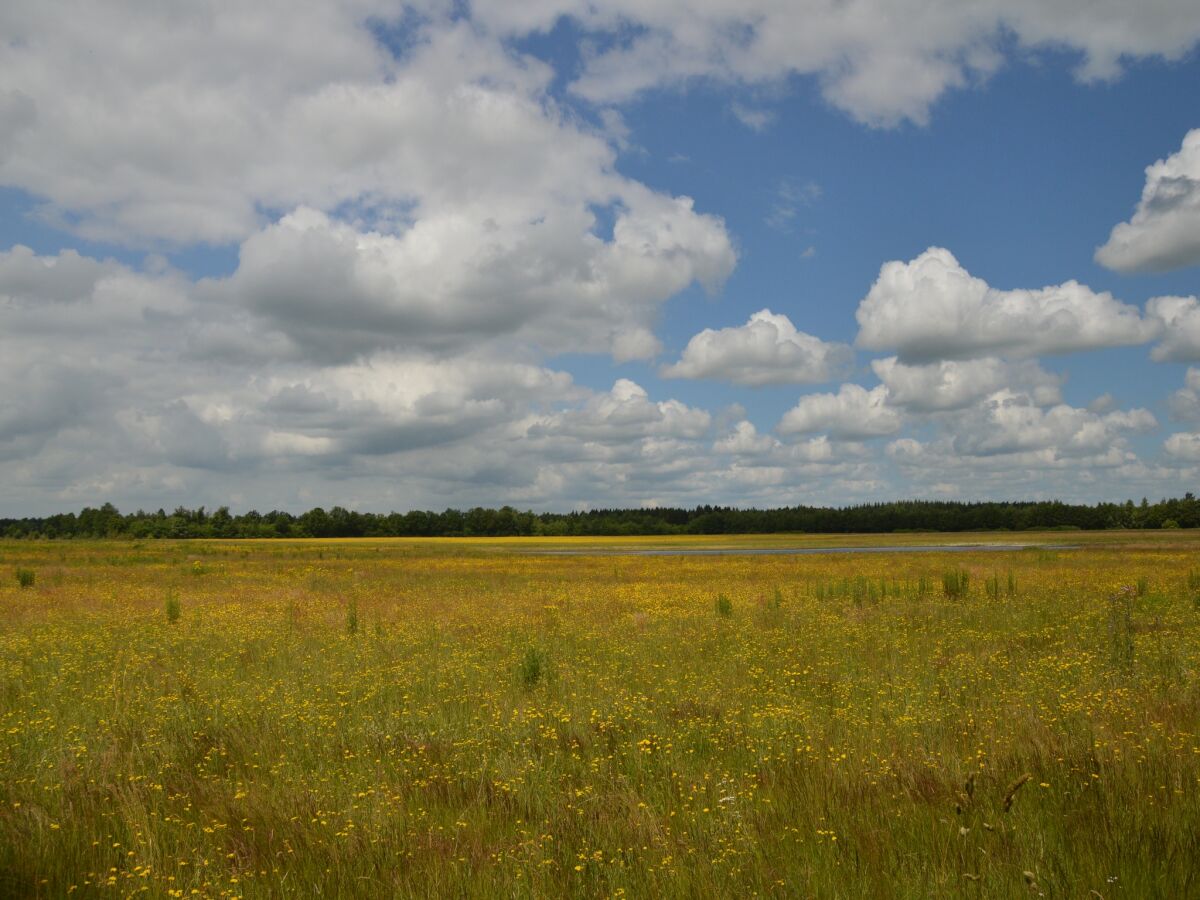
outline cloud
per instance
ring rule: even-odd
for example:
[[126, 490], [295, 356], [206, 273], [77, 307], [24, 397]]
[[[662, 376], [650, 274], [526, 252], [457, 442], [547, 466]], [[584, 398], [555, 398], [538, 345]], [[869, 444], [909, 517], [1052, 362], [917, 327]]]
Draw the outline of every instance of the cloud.
[[[307, 206], [327, 212], [358, 207], [372, 228], [450, 209], [537, 216], [535, 206], [556, 193], [601, 201], [612, 192], [614, 150], [626, 139], [618, 129], [590, 130], [550, 94], [557, 72], [547, 63], [512, 49], [514, 41], [571, 16], [582, 34], [576, 94], [607, 106], [644, 90], [701, 78], [772, 88], [794, 75], [814, 76], [828, 100], [863, 121], [878, 125], [926, 121], [931, 105], [947, 90], [979, 82], [1002, 65], [1014, 37], [1018, 50], [1067, 47], [1082, 54], [1081, 78], [1114, 77], [1122, 60], [1153, 56], [1181, 58], [1200, 38], [1200, 16], [1191, 0], [1155, 0], [1151, 8], [1073, 0], [939, 4], [874, 0], [856, 4], [819, 0], [790, 4], [736, 0], [707, 3], [553, 0], [535, 5], [479, 0], [464, 18], [461, 5], [440, 0], [398, 4], [383, 0], [330, 0], [298, 6], [281, 0], [235, 5], [199, 0], [186, 11], [120, 0], [103, 5], [8, 4], [0, 13], [0, 85], [0, 183], [44, 198], [43, 217], [90, 237], [132, 243], [240, 242], [286, 211]], [[770, 110], [742, 108], [746, 121], [763, 125]]]
[[1128, 432], [1146, 432], [1158, 426], [1153, 414], [1144, 409], [1121, 410], [1101, 414], [1059, 403], [1046, 409], [1028, 395], [1009, 390], [1000, 390], [972, 410], [956, 419], [952, 426], [952, 442], [954, 451], [964, 456], [979, 457], [1035, 451], [1050, 451], [1057, 457], [1074, 457], [1095, 455], [1120, 446], [1119, 435]]
[[153, 404], [120, 410], [115, 417], [125, 431], [125, 436], [137, 443], [142, 459], [151, 458], [171, 466], [219, 472], [238, 468], [238, 454], [231, 446], [219, 422], [206, 421], [184, 400], [174, 400], [161, 404]]
[[736, 422], [730, 431], [714, 443], [713, 448], [716, 453], [749, 456], [758, 456], [771, 453], [779, 449], [782, 445], [778, 440], [770, 435], [760, 434], [752, 423], [746, 420]]
[[385, 456], [427, 447], [448, 446], [491, 429], [522, 421], [537, 405], [556, 405], [573, 400], [580, 395], [568, 374], [530, 365], [483, 358], [425, 359], [380, 355], [368, 360], [310, 371], [299, 377], [275, 376], [244, 396], [243, 420], [254, 425], [254, 443], [264, 451], [287, 449], [305, 456], [322, 452], [333, 458], [344, 455]]
[[1121, 272], [1159, 272], [1200, 263], [1200, 129], [1194, 129], [1187, 134], [1179, 151], [1146, 167], [1146, 184], [1132, 219], [1114, 226], [1108, 241], [1096, 250], [1095, 259], [1102, 265]]
[[1144, 474], [1133, 470], [1141, 465], [1128, 443], [1128, 435], [1147, 432], [1158, 426], [1153, 414], [1139, 408], [1100, 413], [1060, 403], [1047, 407], [1038, 404], [1030, 394], [1004, 389], [953, 416], [939, 419], [940, 435], [929, 442], [903, 436], [890, 443], [885, 450], [907, 480], [915, 484], [941, 482], [970, 483], [970, 496], [1013, 496], [1016, 490], [1033, 490], [1032, 496], [1094, 498], [1100, 487], [1097, 474], [1108, 470], [1110, 479], [1124, 479], [1124, 483], [1147, 481]]
[[[1010, 496], [1015, 484], [1051, 494], [1078, 489], [1087, 500], [1104, 493], [1104, 483], [1085, 481], [1099, 471], [1163, 494], [1181, 477], [1179, 468], [1141, 469], [1125, 438], [1154, 421], [1145, 411], [1091, 411], [1038, 406], [1037, 387], [1052, 388], [1054, 379], [1030, 363], [971, 362], [920, 369], [896, 362], [880, 371], [885, 384], [871, 390], [848, 384], [835, 393], [803, 397], [774, 434], [762, 434], [736, 408], [722, 414], [651, 393], [626, 378], [599, 392], [578, 386], [567, 373], [514, 357], [509, 347], [467, 343], [443, 351], [371, 349], [351, 358], [296, 352], [275, 321], [156, 265], [143, 272], [115, 262], [19, 250], [0, 259], [6, 293], [0, 305], [0, 382], [23, 387], [0, 400], [0, 498], [10, 508], [44, 511], [113, 499], [124, 507], [194, 504], [300, 508], [337, 503], [375, 509], [507, 503], [562, 509], [601, 498], [611, 504], [726, 502], [770, 506], [790, 503], [841, 502], [911, 494], [932, 471], [971, 487], [970, 496]], [[901, 430], [906, 421], [941, 433], [908, 457], [860, 441], [886, 434], [915, 441]], [[1003, 376], [1024, 388], [944, 413], [984, 383]], [[235, 346], [218, 358], [198, 351], [226, 335], [244, 329], [248, 353]], [[931, 412], [908, 402], [930, 378]], [[973, 387], [960, 395], [953, 386], [964, 379]]]
[[[872, 477], [877, 474], [867, 460], [871, 454], [864, 444], [852, 441], [833, 441], [825, 434], [791, 443], [785, 443], [770, 435], [759, 433], [751, 422], [742, 419], [712, 445], [714, 453], [735, 458], [734, 465], [744, 469], [748, 467], [767, 468], [783, 473], [823, 474], [827, 477], [832, 474], [847, 474], [853, 471], [871, 471]], [[781, 476], [776, 483], [786, 483], [788, 479]]]
[[[110, 366], [165, 353], [186, 329], [204, 321], [209, 311], [192, 307], [185, 278], [167, 267], [144, 273], [114, 261], [90, 259], [68, 249], [53, 255], [39, 255], [19, 244], [8, 251], [0, 251], [0, 349], [0, 371], [10, 364], [18, 383], [20, 369], [35, 362], [77, 368], [83, 363]], [[155, 340], [145, 341], [145, 333], [155, 334]]]
[[0, 456], [31, 473], [62, 464], [68, 471], [55, 476], [64, 484], [79, 484], [97, 471], [140, 468], [168, 480], [173, 467], [195, 473], [261, 472], [263, 466], [295, 470], [293, 464], [327, 472], [354, 465], [357, 457], [384, 457], [422, 447], [444, 446], [521, 421], [539, 409], [577, 402], [583, 395], [567, 374], [481, 352], [448, 354], [440, 358], [378, 351], [354, 360], [315, 362], [274, 342], [261, 316], [231, 318], [244, 333], [244, 343], [218, 356], [210, 355], [220, 325], [240, 311], [168, 270], [145, 273], [111, 261], [94, 261], [69, 252], [45, 257], [19, 247], [0, 257], [0, 383], [23, 385], [0, 400]]
[[962, 409], [1003, 388], [1028, 389], [1039, 406], [1060, 402], [1061, 397], [1059, 389], [1063, 379], [1045, 371], [1033, 361], [1013, 363], [992, 357], [965, 361], [945, 360], [924, 365], [907, 365], [895, 357], [873, 360], [871, 366], [876, 375], [887, 388], [889, 404], [916, 412], [948, 411]]
[[[545, 251], [534, 245], [518, 262], [535, 265], [554, 252], [553, 229], [568, 227], [556, 242], [586, 241], [595, 223], [587, 215], [592, 207], [627, 209], [626, 231], [639, 240], [643, 226], [652, 231], [646, 257], [673, 252], [697, 235], [684, 214], [666, 209], [685, 200], [661, 197], [615, 172], [617, 119], [608, 115], [606, 130], [593, 129], [547, 96], [554, 70], [531, 57], [517, 55], [435, 2], [421, 11], [378, 0], [315, 3], [298, 9], [278, 0], [237, 8], [202, 1], [185, 15], [162, 6], [148, 11], [131, 2], [112, 4], [102, 11], [82, 3], [65, 28], [62, 13], [36, 8], [0, 13], [0, 29], [8, 39], [0, 53], [0, 84], [10, 85], [23, 98], [0, 106], [33, 110], [0, 155], [0, 182], [44, 199], [40, 214], [50, 222], [92, 238], [139, 246], [242, 243], [291, 210], [317, 210], [367, 233], [462, 236], [487, 253], [492, 242], [551, 240]], [[734, 258], [722, 230], [717, 245], [695, 249], [720, 255], [700, 277], [718, 284]], [[395, 54], [376, 34], [391, 28], [404, 33], [404, 51]], [[661, 227], [676, 229], [662, 245]]]
[[36, 305], [42, 303], [62, 304], [80, 300], [90, 296], [99, 280], [120, 271], [121, 267], [111, 262], [102, 262], [82, 256], [70, 248], [54, 256], [38, 256], [28, 247], [17, 245], [6, 251], [0, 251], [0, 297], [13, 304]]
[[1169, 399], [1169, 407], [1172, 419], [1183, 422], [1188, 422], [1200, 424], [1200, 369], [1189, 367], [1186, 373], [1184, 387], [1174, 392]]
[[1168, 437], [1164, 443], [1164, 447], [1168, 455], [1178, 460], [1186, 462], [1200, 462], [1200, 433], [1174, 433]]
[[732, 113], [742, 124], [753, 131], [760, 132], [765, 131], [775, 119], [775, 115], [772, 111], [748, 106], [734, 102], [730, 108]]
[[1152, 349], [1151, 356], [1155, 361], [1165, 362], [1169, 361], [1186, 362], [1200, 361], [1200, 301], [1194, 296], [1185, 297], [1169, 296], [1150, 299], [1147, 304], [1147, 314], [1161, 324], [1162, 340]]
[[1178, 470], [1143, 465], [1130, 445], [1130, 436], [1154, 431], [1158, 423], [1149, 411], [1141, 408], [1096, 410], [1074, 407], [1061, 402], [1048, 405], [1039, 402], [1030, 392], [1004, 388], [951, 415], [938, 415], [927, 421], [937, 429], [933, 438], [921, 439], [911, 434], [899, 436], [886, 446], [886, 455], [912, 490], [938, 493], [950, 490], [971, 498], [1024, 496], [1093, 502], [1110, 488], [1169, 491], [1179, 477]]
[[903, 362], [922, 362], [945, 359], [963, 359], [1000, 354], [1027, 356], [1062, 353], [1144, 343], [1158, 334], [1159, 323], [1142, 318], [1137, 308], [1119, 302], [1106, 292], [1097, 293], [1074, 281], [1039, 289], [998, 290], [967, 273], [949, 251], [935, 246], [908, 263], [896, 261], [883, 264], [878, 278], [855, 312], [860, 328], [856, 344], [871, 350], [895, 349]]
[[618, 102], [648, 90], [710, 79], [735, 84], [777, 84], [796, 74], [814, 76], [827, 100], [861, 121], [885, 127], [905, 120], [926, 123], [931, 106], [947, 91], [979, 83], [1002, 66], [1008, 56], [1064, 47], [1081, 56], [1076, 75], [1082, 81], [1116, 78], [1124, 60], [1150, 56], [1180, 59], [1200, 37], [1200, 15], [1188, 0], [1156, 0], [1149, 8], [1110, 4], [1099, 7], [1087, 0], [1021, 0], [1015, 3], [992, 0], [932, 5], [915, 0], [872, 0], [851, 4], [820, 0], [782, 4], [759, 0], [718, 0], [700, 5], [672, 0], [611, 0], [585, 3], [569, 0], [530, 5], [480, 0], [473, 7], [477, 21], [501, 32], [520, 34], [532, 29], [550, 29], [560, 16], [569, 16], [603, 48], [587, 55], [585, 68], [573, 86], [577, 93], [596, 102]]
[[1139, 464], [1137, 456], [1124, 445], [1107, 447], [1087, 454], [1063, 454], [1053, 447], [980, 455], [962, 453], [949, 439], [922, 441], [912, 438], [900, 438], [887, 445], [886, 453], [915, 490], [920, 490], [921, 486], [968, 483], [971, 498], [989, 497], [1010, 498], [1015, 496], [1069, 500], [1072, 496], [1091, 504], [1102, 487], [1100, 479], [1117, 479], [1124, 468]]
[[660, 348], [650, 329], [661, 303], [696, 280], [715, 290], [734, 265], [734, 254], [720, 220], [694, 213], [690, 200], [630, 190], [630, 205], [618, 208], [610, 241], [593, 236], [594, 215], [586, 209], [557, 209], [534, 221], [501, 225], [450, 213], [423, 218], [400, 235], [360, 230], [314, 209], [298, 209], [242, 244], [238, 269], [230, 278], [207, 285], [215, 295], [256, 312], [313, 358], [339, 362], [379, 349], [452, 350], [507, 336], [549, 352], [608, 351], [621, 360], [651, 356]]
[[[813, 205], [823, 194], [822, 188], [814, 181], [803, 181], [793, 178], [785, 178], [778, 185], [771, 210], [765, 220], [770, 227], [780, 231], [789, 231], [791, 224], [798, 214], [801, 208]], [[810, 246], [801, 256], [808, 258], [815, 254], [815, 249]]]
[[[30, 457], [42, 451], [49, 442], [64, 431], [73, 430], [86, 431], [103, 422], [106, 411], [112, 407], [107, 392], [121, 390], [120, 380], [92, 366], [53, 362], [35, 361], [20, 368], [20, 390], [6, 390], [0, 393], [0, 462]], [[4, 372], [5, 383], [17, 383], [8, 379], [9, 372]]]
[[[1060, 477], [1134, 470], [1126, 435], [1150, 422], [1145, 411], [1058, 411], [1057, 379], [1016, 356], [1133, 342], [1170, 329], [1155, 358], [1192, 358], [1191, 298], [1159, 298], [1150, 318], [1080, 286], [975, 295], [968, 275], [945, 264], [943, 281], [968, 281], [959, 330], [924, 335], [926, 290], [891, 297], [889, 311], [919, 306], [874, 366], [883, 384], [802, 397], [773, 434], [761, 434], [741, 410], [710, 411], [618, 379], [609, 391], [583, 388], [551, 363], [560, 353], [608, 353], [615, 362], [652, 359], [662, 350], [654, 331], [667, 300], [694, 285], [716, 292], [738, 262], [733, 239], [721, 218], [621, 173], [618, 164], [633, 138], [618, 109], [585, 102], [703, 79], [737, 84], [747, 97], [772, 97], [794, 74], [812, 76], [829, 101], [874, 126], [924, 120], [944, 91], [980, 82], [1015, 52], [1048, 45], [1079, 50], [1087, 77], [1113, 76], [1122, 57], [1177, 56], [1196, 41], [1192, 5], [1080, 12], [1082, 0], [951, 5], [805, 2], [787, 5], [561, 0], [521, 4], [329, 0], [300, 7], [277, 0], [231, 6], [204, 0], [180, 8], [118, 0], [103, 5], [0, 5], [0, 185], [29, 196], [41, 221], [91, 239], [165, 253], [206, 243], [238, 251], [235, 270], [197, 282], [158, 259], [139, 263], [17, 246], [0, 252], [0, 503], [30, 513], [113, 499], [125, 507], [180, 503], [298, 508], [331, 503], [372, 508], [518, 503], [559, 509], [579, 504], [844, 502], [901, 490], [873, 437], [940, 434], [927, 452], [955, 454], [961, 484], [1003, 459]], [[802, 384], [843, 378], [853, 351], [798, 331], [787, 317], [762, 310], [742, 326], [699, 332], [664, 374], [748, 384]], [[564, 16], [573, 17], [580, 56], [558, 69], [517, 48]], [[784, 228], [821, 194], [816, 184], [785, 179], [771, 198], [774, 224]], [[737, 109], [751, 126], [768, 124], [774, 110], [761, 102]], [[977, 445], [953, 429], [959, 415], [977, 431]], [[1178, 470], [1134, 477], [1178, 483]], [[1025, 429], [1032, 444], [1009, 451]]]
[[788, 317], [765, 309], [752, 315], [745, 325], [716, 330], [706, 329], [691, 338], [679, 361], [659, 369], [663, 377], [724, 380], [743, 385], [820, 383], [839, 377], [853, 362], [853, 351], [844, 344], [823, 341], [796, 329]]
[[898, 411], [888, 406], [888, 389], [881, 385], [869, 391], [857, 384], [843, 384], [837, 394], [828, 393], [812, 394], [802, 397], [795, 407], [785, 413], [778, 426], [778, 432], [785, 434], [799, 434], [823, 432], [836, 440], [855, 440], [890, 435], [899, 430], [903, 421]]
[[629, 379], [617, 379], [609, 392], [592, 396], [582, 407], [549, 416], [537, 422], [530, 431], [535, 435], [566, 436], [589, 443], [606, 444], [620, 444], [645, 438], [697, 439], [707, 435], [712, 424], [711, 414], [706, 411], [690, 407], [675, 400], [656, 402], [651, 400], [644, 388]]

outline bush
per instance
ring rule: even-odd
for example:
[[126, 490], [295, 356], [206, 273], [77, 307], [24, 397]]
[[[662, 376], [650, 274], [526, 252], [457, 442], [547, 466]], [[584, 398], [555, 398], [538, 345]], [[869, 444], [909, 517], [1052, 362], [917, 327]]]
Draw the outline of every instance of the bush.
[[346, 630], [348, 635], [354, 635], [357, 633], [359, 624], [356, 601], [352, 599], [348, 602], [346, 618]]
[[543, 677], [549, 665], [545, 653], [536, 647], [531, 646], [527, 650], [518, 668], [518, 673], [521, 684], [526, 690], [532, 689]]
[[177, 596], [173, 595], [169, 595], [166, 599], [165, 604], [165, 611], [168, 622], [174, 623], [179, 620], [181, 613], [181, 603]]
[[17, 568], [15, 572], [16, 579], [22, 589], [34, 587], [36, 576], [34, 570], [22, 568]]
[[967, 595], [969, 586], [969, 573], [964, 569], [946, 571], [943, 575], [943, 588], [945, 596], [952, 599], [961, 599]]
[[998, 575], [985, 578], [985, 586], [986, 594], [990, 599], [997, 600], [1000, 598], [1001, 588], [1001, 583]]
[[732, 604], [729, 598], [723, 594], [719, 594], [715, 602], [715, 611], [717, 615], [726, 618], [731, 617], [732, 613]]

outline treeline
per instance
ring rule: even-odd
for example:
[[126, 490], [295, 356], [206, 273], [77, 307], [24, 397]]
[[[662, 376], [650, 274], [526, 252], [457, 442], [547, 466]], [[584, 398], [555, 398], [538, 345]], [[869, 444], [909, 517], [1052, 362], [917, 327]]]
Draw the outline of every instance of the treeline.
[[0, 518], [0, 536], [7, 538], [239, 538], [630, 535], [806, 533], [874, 533], [908, 531], [969, 531], [1050, 529], [1171, 528], [1200, 528], [1200, 502], [1189, 492], [1182, 499], [1084, 505], [1056, 502], [982, 502], [902, 501], [833, 508], [799, 506], [765, 510], [710, 506], [692, 508], [608, 509], [563, 514], [523, 512], [511, 507], [379, 514], [358, 512], [335, 506], [327, 511], [318, 507], [299, 515], [279, 511], [232, 514], [226, 506], [210, 512], [203, 508], [121, 514], [113, 504], [40, 518]]

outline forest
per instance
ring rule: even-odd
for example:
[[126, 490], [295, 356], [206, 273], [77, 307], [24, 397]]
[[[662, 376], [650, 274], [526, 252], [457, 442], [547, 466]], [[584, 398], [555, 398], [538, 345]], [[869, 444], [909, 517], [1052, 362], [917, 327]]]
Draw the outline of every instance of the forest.
[[705, 505], [689, 508], [600, 509], [567, 513], [520, 511], [511, 507], [377, 513], [318, 507], [298, 515], [284, 511], [231, 513], [228, 507], [143, 511], [123, 514], [112, 504], [44, 517], [0, 518], [0, 537], [13, 539], [130, 538], [255, 538], [564, 536], [714, 534], [932, 532], [1200, 528], [1200, 503], [1190, 491], [1181, 498], [1122, 503], [1070, 504], [1058, 501], [976, 502], [911, 500], [838, 507], [795, 506], [772, 509], [750, 509]]

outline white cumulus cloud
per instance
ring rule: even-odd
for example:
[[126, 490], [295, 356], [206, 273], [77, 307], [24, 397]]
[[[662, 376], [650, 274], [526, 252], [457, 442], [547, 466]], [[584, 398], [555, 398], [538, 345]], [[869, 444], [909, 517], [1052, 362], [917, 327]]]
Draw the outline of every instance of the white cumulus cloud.
[[948, 250], [933, 247], [909, 262], [892, 261], [884, 264], [877, 279], [855, 313], [860, 327], [857, 345], [874, 350], [894, 349], [904, 362], [961, 359], [1002, 354], [1033, 356], [1143, 343], [1155, 337], [1160, 327], [1156, 321], [1144, 319], [1136, 307], [1121, 303], [1106, 292], [1097, 293], [1074, 281], [1038, 289], [1000, 290], [969, 274]]
[[1200, 300], [1194, 296], [1170, 296], [1153, 298], [1147, 304], [1147, 313], [1162, 324], [1162, 341], [1152, 349], [1151, 356], [1155, 361], [1168, 361], [1185, 362], [1200, 361]]
[[1170, 435], [1164, 443], [1165, 450], [1172, 458], [1187, 462], [1200, 462], [1200, 434], [1183, 432]]
[[1174, 392], [1169, 399], [1169, 406], [1172, 418], [1178, 421], [1200, 423], [1200, 369], [1189, 367], [1186, 373], [1184, 387]]
[[784, 414], [778, 426], [779, 432], [785, 434], [826, 433], [832, 438], [842, 440], [856, 440], [893, 434], [901, 428], [902, 420], [900, 413], [888, 405], [888, 389], [881, 385], [869, 391], [858, 384], [843, 384], [837, 393], [821, 393], [806, 395], [791, 409]]
[[1107, 242], [1096, 251], [1096, 260], [1106, 267], [1124, 272], [1162, 271], [1200, 263], [1200, 127], [1187, 133], [1179, 151], [1147, 167], [1145, 184], [1140, 201], [1131, 219], [1114, 227]]
[[509, 335], [549, 351], [581, 350], [608, 351], [621, 360], [653, 355], [659, 347], [650, 329], [660, 304], [695, 280], [714, 288], [733, 266], [734, 256], [720, 220], [694, 212], [690, 201], [633, 189], [630, 206], [619, 211], [608, 242], [589, 234], [595, 218], [587, 209], [557, 209], [533, 222], [511, 223], [506, 228], [451, 212], [423, 218], [401, 234], [363, 231], [314, 209], [299, 209], [242, 243], [238, 269], [229, 279], [207, 285], [219, 295], [258, 313], [313, 357], [340, 360], [380, 348], [451, 349]]
[[1031, 451], [1052, 451], [1056, 456], [1073, 457], [1092, 455], [1120, 446], [1119, 436], [1128, 432], [1145, 432], [1158, 426], [1154, 416], [1145, 409], [1118, 410], [1102, 414], [1060, 403], [1046, 408], [1037, 404], [1029, 395], [1001, 389], [968, 413], [956, 419], [953, 425], [953, 446], [956, 452], [975, 457]]
[[706, 329], [691, 338], [678, 362], [661, 368], [660, 374], [669, 378], [702, 378], [722, 380], [749, 386], [792, 383], [817, 383], [832, 380], [845, 372], [853, 358], [853, 351], [845, 344], [825, 341], [796, 329], [788, 317], [765, 309], [752, 315], [745, 325], [716, 330]]
[[1008, 362], [994, 357], [963, 361], [947, 360], [921, 365], [904, 364], [896, 356], [872, 361], [872, 370], [889, 391], [889, 404], [918, 412], [929, 412], [961, 409], [1005, 387], [1028, 389], [1040, 406], [1059, 402], [1062, 378], [1047, 372], [1033, 361]]

